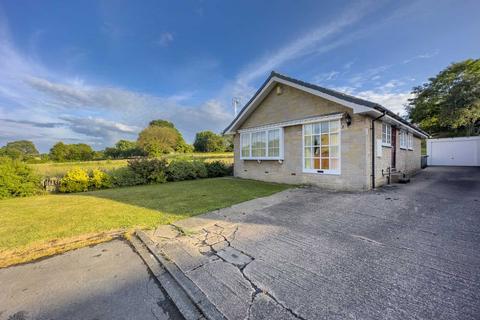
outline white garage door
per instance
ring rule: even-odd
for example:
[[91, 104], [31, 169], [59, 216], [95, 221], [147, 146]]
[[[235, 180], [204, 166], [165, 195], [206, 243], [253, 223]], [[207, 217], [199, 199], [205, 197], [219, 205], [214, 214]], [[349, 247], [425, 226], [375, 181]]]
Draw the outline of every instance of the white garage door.
[[430, 139], [427, 140], [427, 152], [428, 158], [427, 160], [429, 165], [460, 166], [480, 166], [480, 137], [462, 137], [458, 138]]

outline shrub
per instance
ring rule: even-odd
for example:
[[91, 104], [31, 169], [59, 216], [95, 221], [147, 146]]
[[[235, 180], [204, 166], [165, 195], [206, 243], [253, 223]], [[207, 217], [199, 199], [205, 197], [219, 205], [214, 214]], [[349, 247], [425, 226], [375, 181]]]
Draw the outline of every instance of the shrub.
[[122, 167], [109, 171], [109, 173], [111, 178], [112, 186], [115, 187], [133, 186], [136, 185], [146, 184], [147, 180], [138, 174], [129, 167]]
[[169, 165], [167, 169], [167, 179], [170, 181], [176, 181], [189, 180], [199, 178], [203, 178], [207, 177], [207, 170], [204, 163], [199, 161], [177, 160], [173, 160]]
[[35, 174], [32, 168], [21, 162], [7, 157], [4, 157], [0, 159], [0, 199], [15, 197], [22, 197], [37, 194], [41, 192], [41, 178]]
[[59, 191], [66, 193], [77, 192], [81, 192], [88, 191], [89, 184], [90, 182], [90, 178], [87, 171], [79, 168], [75, 168], [68, 171], [65, 175], [60, 181]]
[[165, 174], [167, 166], [167, 161], [164, 159], [137, 159], [128, 161], [128, 167], [132, 170], [143, 179], [145, 180], [145, 183], [161, 183], [166, 182], [166, 176]]
[[111, 181], [111, 177], [106, 173], [105, 172], [98, 169], [94, 169], [90, 172], [89, 181], [89, 185], [90, 189], [99, 189], [110, 188], [112, 185]]
[[216, 160], [217, 161], [207, 162], [205, 164], [209, 178], [218, 177], [228, 176], [233, 174], [233, 166], [226, 163], [222, 161]]

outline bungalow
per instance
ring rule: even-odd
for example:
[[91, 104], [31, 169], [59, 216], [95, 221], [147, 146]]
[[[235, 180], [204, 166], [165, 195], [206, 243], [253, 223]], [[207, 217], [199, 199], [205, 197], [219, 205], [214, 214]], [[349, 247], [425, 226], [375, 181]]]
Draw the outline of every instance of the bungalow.
[[408, 175], [420, 169], [421, 165], [421, 140], [429, 137], [426, 133], [381, 105], [289, 77], [278, 73], [273, 72], [225, 130], [224, 134], [234, 135], [234, 176], [242, 178], [294, 184], [312, 184], [334, 190], [368, 190], [387, 183], [393, 175], [404, 174]]

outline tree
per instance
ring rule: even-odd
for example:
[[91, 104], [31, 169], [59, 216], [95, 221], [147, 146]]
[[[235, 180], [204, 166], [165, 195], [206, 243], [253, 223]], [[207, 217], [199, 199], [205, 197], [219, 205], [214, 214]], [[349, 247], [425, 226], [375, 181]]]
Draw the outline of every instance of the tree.
[[202, 152], [220, 152], [225, 151], [226, 146], [223, 137], [211, 131], [203, 131], [197, 133], [195, 139], [194, 145], [195, 151]]
[[135, 141], [119, 140], [115, 145], [115, 147], [105, 148], [105, 156], [112, 158], [128, 158], [136, 156], [143, 156], [144, 153]]
[[170, 128], [174, 130], [178, 136], [177, 140], [178, 140], [176, 145], [173, 149], [177, 152], [185, 153], [192, 152], [192, 147], [188, 144], [185, 141], [182, 135], [172, 122], [166, 120], [160, 119], [156, 119], [158, 120], [152, 120], [149, 124], [149, 126], [154, 126], [161, 127]]
[[26, 140], [20, 140], [18, 141], [8, 142], [7, 145], [1, 148], [0, 154], [7, 156], [13, 159], [18, 159], [23, 160], [39, 156], [39, 153], [35, 146], [33, 142]]
[[175, 129], [169, 127], [149, 126], [140, 132], [137, 142], [139, 146], [148, 156], [153, 157], [159, 156], [163, 154], [174, 152], [177, 145], [179, 137]]
[[54, 161], [62, 162], [63, 161], [75, 161], [73, 160], [81, 161], [85, 161], [92, 160], [95, 153], [91, 146], [82, 143], [78, 144], [65, 144], [62, 142], [57, 142], [50, 150], [49, 157]]
[[480, 134], [480, 59], [469, 59], [464, 61], [452, 64], [438, 74], [434, 78], [430, 78], [428, 82], [412, 89], [413, 98], [409, 100], [409, 104], [407, 107], [409, 118], [423, 129], [435, 136], [441, 136], [476, 135]]

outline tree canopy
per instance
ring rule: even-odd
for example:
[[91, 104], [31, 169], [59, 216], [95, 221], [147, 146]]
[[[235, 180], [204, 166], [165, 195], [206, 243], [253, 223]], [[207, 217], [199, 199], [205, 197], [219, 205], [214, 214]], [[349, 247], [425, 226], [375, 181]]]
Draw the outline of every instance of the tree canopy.
[[110, 147], [105, 149], [105, 156], [109, 158], [127, 158], [137, 156], [142, 156], [145, 154], [138, 145], [136, 141], [119, 140], [114, 147]]
[[178, 144], [179, 137], [175, 129], [168, 127], [153, 126], [149, 126], [141, 131], [138, 138], [137, 142], [140, 148], [151, 157], [156, 157], [165, 154], [169, 153], [174, 152]]
[[190, 152], [192, 151], [192, 147], [188, 144], [185, 141], [181, 133], [175, 126], [172, 122], [166, 120], [160, 119], [156, 119], [158, 120], [152, 120], [149, 124], [150, 128], [152, 126], [170, 128], [174, 130], [176, 132], [177, 136], [177, 142], [174, 148], [174, 151], [183, 153]]
[[85, 161], [92, 160], [95, 153], [91, 146], [82, 143], [76, 144], [65, 144], [62, 142], [57, 142], [50, 150], [49, 156], [51, 160], [60, 162], [65, 161]]
[[417, 124], [424, 130], [435, 136], [467, 136], [480, 134], [480, 59], [469, 59], [464, 61], [452, 64], [438, 74], [423, 85], [413, 88], [413, 97], [409, 102], [407, 109], [409, 117], [413, 123]]
[[218, 135], [211, 131], [203, 131], [197, 133], [195, 139], [194, 145], [195, 151], [202, 152], [221, 152], [225, 151], [226, 147], [226, 143], [222, 136]]
[[26, 140], [20, 140], [18, 141], [8, 142], [6, 146], [0, 148], [0, 155], [8, 156], [13, 159], [27, 159], [39, 156], [39, 153], [35, 146], [33, 142]]

